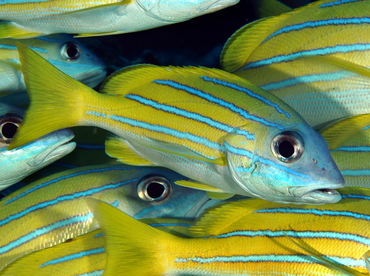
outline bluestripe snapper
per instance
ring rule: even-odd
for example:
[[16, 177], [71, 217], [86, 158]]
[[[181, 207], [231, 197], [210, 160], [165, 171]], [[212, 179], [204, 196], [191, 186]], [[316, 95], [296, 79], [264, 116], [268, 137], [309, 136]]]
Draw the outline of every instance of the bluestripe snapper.
[[[188, 231], [193, 238], [184, 238], [169, 234], [137, 221], [119, 210], [103, 202], [91, 199], [87, 202], [99, 223], [106, 241], [105, 249], [108, 254], [104, 276], [119, 275], [203, 275], [266, 275], [312, 276], [343, 275], [369, 275], [367, 267], [370, 244], [370, 190], [358, 188], [340, 189], [344, 199], [339, 203], [318, 206], [302, 205], [285, 205], [255, 199], [226, 203], [207, 211]], [[28, 268], [18, 267], [19, 272]]]
[[[75, 276], [79, 275], [90, 276], [99, 276], [103, 274], [106, 263], [107, 253], [104, 248], [105, 244], [105, 238], [100, 228], [84, 235], [68, 240], [64, 243], [23, 256], [11, 263], [0, 272], [0, 275], [22, 275], [25, 273], [32, 273], [38, 276]], [[187, 236], [187, 229], [192, 224], [193, 220], [188, 220], [168, 219], [147, 219], [139, 220], [154, 227], [178, 236]]]
[[[91, 87], [98, 85], [106, 77], [106, 69], [104, 64], [100, 59], [78, 40], [73, 38], [72, 35], [60, 34], [43, 37], [22, 40], [23, 43], [38, 53], [59, 69], [74, 78]], [[25, 86], [20, 68], [20, 64], [17, 48], [15, 44], [17, 40], [11, 39], [0, 39], [0, 95], [26, 92]]]
[[70, 130], [64, 129], [53, 132], [27, 144], [9, 151], [6, 150], [12, 138], [23, 119], [24, 111], [20, 109], [4, 103], [0, 103], [0, 191], [16, 183], [31, 174], [52, 163], [66, 155], [74, 149], [76, 144], [70, 141], [74, 136]]
[[75, 237], [94, 230], [98, 228], [96, 221], [86, 205], [84, 199], [90, 197], [100, 199], [113, 205], [136, 218], [159, 218], [163, 217], [178, 218], [196, 218], [201, 211], [220, 202], [219, 200], [211, 200], [205, 192], [173, 185], [173, 181], [188, 179], [170, 170], [158, 168], [133, 167], [120, 164], [118, 165], [102, 165], [83, 167], [64, 171], [38, 180], [25, 186], [5, 197], [0, 202], [0, 226], [1, 230], [0, 243], [0, 270], [11, 261], [30, 252], [59, 244]]
[[77, 0], [21, 0], [13, 1], [0, 1], [0, 33], [0, 37], [20, 38], [40, 36], [41, 35], [57, 33], [66, 33], [79, 34], [79, 36], [90, 36], [105, 35], [134, 32], [180, 22], [205, 14], [214, 12], [232, 5], [237, 4], [240, 0], [194, 0], [188, 1], [166, 0], [105, 0], [99, 1]]
[[340, 120], [319, 131], [327, 141], [331, 154], [342, 174], [345, 180], [347, 186], [370, 188], [370, 114], [362, 114]]
[[37, 54], [23, 45], [19, 45], [22, 68], [31, 102], [24, 121], [8, 148], [17, 147], [53, 130], [80, 125], [99, 126], [119, 136], [109, 139], [106, 144], [107, 153], [124, 163], [132, 165], [167, 167], [195, 181], [176, 181], [177, 184], [214, 192], [245, 195], [273, 201], [320, 204], [340, 201], [340, 194], [333, 189], [342, 188], [344, 181], [329, 152], [325, 140], [315, 131], [290, 107], [276, 97], [243, 79], [230, 73], [215, 69], [192, 67], [163, 67], [151, 65], [141, 65], [124, 68], [111, 76], [102, 84], [101, 94], [62, 73]]
[[370, 45], [369, 27], [370, 21], [370, 1], [323, 0], [311, 4], [274, 17], [264, 18], [246, 25], [234, 33], [224, 47], [221, 57], [221, 63], [223, 68], [247, 79], [257, 85], [271, 92], [285, 101], [300, 113], [309, 124], [319, 129], [331, 122], [344, 117], [370, 113], [368, 102], [370, 101], [369, 91], [370, 61], [369, 57]]

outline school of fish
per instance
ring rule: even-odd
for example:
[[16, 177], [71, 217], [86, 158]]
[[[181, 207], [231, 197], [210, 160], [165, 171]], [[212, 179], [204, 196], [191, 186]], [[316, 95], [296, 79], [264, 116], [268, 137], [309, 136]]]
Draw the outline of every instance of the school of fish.
[[58, 275], [62, 276], [165, 275], [182, 276], [241, 275], [280, 276], [370, 275], [370, 81], [369, 37], [370, 23], [370, 0], [334, 0], [298, 1], [290, 8], [285, 1], [269, 0], [253, 1], [253, 6], [260, 18], [241, 27], [226, 41], [220, 54], [220, 69], [197, 66], [163, 66], [151, 64], [133, 64], [111, 73], [96, 53], [83, 44], [80, 37], [115, 35], [141, 31], [181, 22], [238, 4], [239, 0], [105, 0], [99, 1], [7, 0], [0, 3], [0, 276]]

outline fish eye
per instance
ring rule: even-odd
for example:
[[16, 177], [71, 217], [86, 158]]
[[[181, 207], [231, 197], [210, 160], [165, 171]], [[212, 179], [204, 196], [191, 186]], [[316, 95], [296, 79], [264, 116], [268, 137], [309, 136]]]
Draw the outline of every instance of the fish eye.
[[73, 42], [65, 42], [61, 47], [61, 56], [68, 61], [74, 61], [78, 59], [81, 55], [81, 50], [79, 46]]
[[279, 160], [283, 162], [290, 163], [294, 162], [300, 159], [304, 151], [304, 146], [302, 137], [296, 132], [291, 131], [287, 131], [279, 134], [273, 139], [271, 145], [271, 149], [273, 153]]
[[22, 120], [18, 115], [14, 114], [7, 114], [1, 119], [0, 117], [0, 143], [10, 144], [10, 143], [22, 121]]
[[151, 201], [149, 202], [158, 201], [162, 201], [169, 197], [171, 193], [172, 189], [172, 183], [166, 177], [158, 175], [150, 175], [141, 179], [137, 187], [137, 192], [140, 198], [145, 201]]

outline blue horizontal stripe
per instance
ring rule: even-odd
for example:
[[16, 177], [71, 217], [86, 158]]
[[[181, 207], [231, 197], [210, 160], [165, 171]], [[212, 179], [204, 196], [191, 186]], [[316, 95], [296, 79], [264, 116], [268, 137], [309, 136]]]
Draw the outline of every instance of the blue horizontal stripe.
[[370, 126], [367, 126], [362, 129], [362, 130], [366, 130], [370, 128]]
[[[276, 163], [271, 160], [267, 159], [264, 158], [245, 149], [239, 148], [234, 147], [229, 144], [226, 142], [224, 142], [225, 148], [228, 151], [234, 154], [249, 158], [249, 159], [253, 159], [254, 162], [258, 162], [267, 166], [269, 166], [285, 172], [292, 175], [305, 179], [313, 180], [310, 176], [303, 173], [301, 173], [290, 168]], [[240, 171], [244, 168], [238, 167]], [[250, 170], [250, 168], [245, 168], [246, 170]]]
[[98, 193], [108, 190], [115, 189], [121, 186], [138, 181], [138, 178], [134, 178], [129, 180], [112, 184], [103, 185], [103, 186], [90, 189], [84, 191], [76, 192], [72, 194], [63, 195], [51, 200], [46, 201], [36, 204], [14, 214], [9, 216], [2, 220], [0, 220], [0, 226], [1, 226], [26, 215], [37, 210], [45, 208], [49, 206], [52, 206], [62, 202], [76, 199], [89, 196]]
[[173, 81], [167, 80], [154, 80], [155, 83], [168, 86], [178, 90], [181, 90], [204, 99], [208, 101], [219, 105], [232, 111], [233, 112], [238, 114], [244, 118], [248, 120], [256, 121], [257, 122], [270, 127], [275, 127], [279, 129], [284, 129], [283, 127], [275, 123], [272, 123], [264, 119], [254, 115], [249, 114], [246, 110], [236, 106], [232, 103], [225, 101], [210, 94], [206, 93], [202, 91], [189, 86], [184, 85]]
[[370, 238], [355, 234], [330, 231], [303, 231], [283, 230], [285, 231], [279, 230], [275, 231], [269, 230], [238, 230], [240, 231], [235, 231], [227, 233], [212, 237], [210, 238], [219, 239], [234, 237], [244, 237], [248, 238], [257, 237], [267, 237], [271, 238], [276, 237], [283, 237], [288, 236], [294, 238], [316, 239], [318, 238], [329, 239], [333, 239], [345, 241], [350, 241], [362, 244], [369, 246], [370, 244]]
[[80, 258], [97, 254], [103, 253], [105, 252], [104, 248], [98, 248], [94, 249], [83, 251], [69, 255], [58, 258], [47, 262], [42, 264], [39, 266], [40, 268], [44, 267], [48, 265], [53, 265], [74, 260]]
[[154, 224], [149, 224], [150, 226], [155, 227], [166, 227], [177, 226], [190, 227], [191, 224], [189, 223], [152, 223]]
[[244, 87], [242, 87], [238, 85], [214, 78], [210, 78], [206, 76], [202, 76], [201, 78], [205, 81], [211, 82], [215, 84], [221, 85], [247, 94], [247, 95], [260, 101], [269, 106], [273, 107], [278, 112], [283, 114], [290, 119], [291, 115], [287, 112], [283, 110], [282, 110], [278, 104], [274, 103], [258, 94], [257, 94], [250, 90]]
[[[318, 264], [323, 263], [314, 257], [314, 256], [298, 254], [296, 255], [279, 255], [269, 254], [267, 255], [240, 255], [226, 256], [204, 257], [182, 258], [176, 258], [174, 262], [179, 263], [194, 262], [202, 264], [219, 263], [253, 263], [258, 262], [291, 263], [303, 263]], [[327, 256], [320, 256], [331, 262], [336, 262], [340, 264], [348, 266], [349, 265], [356, 267], [366, 267], [364, 260], [360, 259], [355, 259], [347, 257]]]
[[[214, 120], [210, 118], [194, 112], [190, 112], [186, 110], [178, 108], [173, 106], [162, 104], [156, 101], [152, 100], [136, 95], [129, 94], [125, 96], [125, 97], [138, 102], [145, 105], [150, 106], [156, 109], [164, 111], [170, 113], [182, 116], [199, 122], [204, 123], [214, 128], [227, 132], [231, 132], [235, 129], [230, 126]], [[246, 137], [246, 138], [250, 140], [254, 140], [254, 135], [245, 131], [243, 133]]]
[[1, 0], [0, 5], [1, 7], [1, 5], [12, 4], [21, 4], [34, 3], [38, 3], [47, 2], [51, 0]]
[[344, 146], [342, 147], [338, 147], [337, 149], [333, 150], [330, 151], [332, 152], [338, 151], [353, 152], [370, 152], [370, 147], [368, 146]]
[[57, 229], [59, 229], [65, 227], [69, 227], [74, 224], [81, 224], [86, 223], [92, 220], [93, 216], [90, 212], [82, 216], [81, 214], [64, 220], [58, 221], [54, 223], [44, 227], [36, 229], [29, 233], [5, 245], [0, 247], [0, 254], [3, 254], [28, 242], [39, 237], [43, 235], [45, 235]]
[[118, 170], [124, 170], [122, 171], [128, 170], [132, 170], [132, 168], [125, 167], [121, 167], [117, 166], [119, 167], [111, 167], [94, 169], [81, 171], [82, 172], [73, 173], [69, 175], [62, 176], [48, 181], [37, 185], [14, 197], [4, 202], [4, 205], [8, 204], [19, 199], [20, 198], [33, 192], [41, 188], [46, 187], [52, 184], [60, 181], [63, 180], [75, 177], [82, 175], [93, 173], [98, 173], [107, 171]]
[[305, 209], [283, 208], [271, 208], [269, 209], [264, 209], [253, 211], [256, 213], [277, 213], [306, 214], [322, 216], [322, 215], [333, 216], [346, 217], [350, 217], [355, 219], [370, 220], [370, 216], [365, 214], [358, 213], [347, 211], [322, 210], [316, 209]]
[[342, 195], [342, 199], [348, 198], [361, 199], [366, 200], [370, 200], [370, 196], [363, 195], [353, 194], [343, 194], [342, 192], [341, 197]]
[[239, 71], [268, 65], [290, 61], [303, 56], [316, 55], [328, 55], [340, 53], [345, 53], [359, 51], [366, 51], [370, 50], [370, 44], [363, 44], [357, 43], [359, 44], [338, 45], [330, 47], [320, 48], [314, 49], [304, 50], [289, 54], [283, 55], [279, 55], [269, 58], [250, 63], [238, 70]]
[[324, 8], [331, 7], [344, 4], [355, 2], [364, 1], [362, 0], [341, 0], [332, 2], [328, 3], [325, 3], [320, 5], [320, 8]]
[[[14, 45], [0, 44], [0, 49], [9, 50], [13, 50], [17, 51], [17, 47]], [[47, 50], [39, 47], [34, 47], [26, 46], [29, 48], [37, 52], [43, 53], [47, 53]]]
[[105, 270], [96, 270], [94, 271], [85, 273], [76, 275], [74, 276], [99, 276], [103, 275], [104, 271]]
[[370, 169], [360, 169], [356, 170], [341, 170], [341, 174], [344, 176], [370, 176]]
[[296, 31], [301, 30], [307, 28], [312, 28], [330, 26], [334, 25], [365, 24], [370, 24], [370, 18], [368, 17], [361, 17], [359, 18], [335, 18], [323, 20], [311, 21], [307, 21], [299, 24], [291, 25], [286, 26], [271, 34], [261, 43], [263, 43], [274, 37], [284, 33], [288, 33], [292, 31]]

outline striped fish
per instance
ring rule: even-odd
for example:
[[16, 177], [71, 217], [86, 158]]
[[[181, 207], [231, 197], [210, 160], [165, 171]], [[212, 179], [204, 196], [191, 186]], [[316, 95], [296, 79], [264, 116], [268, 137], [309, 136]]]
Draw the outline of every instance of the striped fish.
[[212, 206], [220, 202], [219, 200], [210, 200], [205, 192], [173, 185], [173, 181], [187, 178], [168, 170], [156, 168], [138, 168], [121, 165], [104, 165], [83, 167], [69, 170], [49, 176], [29, 184], [5, 197], [0, 202], [0, 270], [13, 260], [30, 252], [56, 245], [98, 228], [97, 223], [85, 203], [84, 198], [89, 197], [100, 199], [113, 205], [136, 218], [158, 218], [162, 217], [185, 218], [196, 218], [204, 208]]
[[347, 186], [370, 188], [370, 114], [364, 114], [343, 119], [327, 127], [320, 131], [328, 143], [331, 154], [342, 174], [345, 180]]
[[204, 14], [211, 13], [235, 4], [240, 0], [194, 0], [190, 1], [160, 0], [137, 0], [133, 1], [127, 0], [104, 0], [98, 1], [78, 0], [1, 0], [0, 6], [0, 37], [22, 38], [57, 33], [67, 33], [78, 34], [81, 36], [89, 36], [115, 34], [139, 31], [184, 21]]
[[[74, 78], [93, 88], [102, 81], [106, 75], [106, 68], [102, 61], [85, 46], [81, 42], [69, 35], [63, 34], [55, 35], [22, 40], [23, 43], [38, 53], [59, 69]], [[17, 40], [11, 39], [0, 39], [0, 96], [8, 94], [21, 93], [26, 91], [22, 73], [20, 70], [20, 64], [18, 52], [15, 44]], [[18, 95], [12, 97], [8, 96], [5, 100], [9, 103], [11, 101], [18, 105]]]
[[266, 18], [253, 22], [241, 28], [229, 39], [224, 48], [221, 57], [222, 67], [226, 70], [234, 73], [273, 93], [285, 101], [300, 113], [311, 126], [321, 128], [330, 122], [344, 117], [370, 113], [368, 102], [370, 101], [369, 86], [370, 46], [369, 26], [370, 22], [370, 0], [361, 1], [333, 0], [322, 0], [278, 16]]
[[20, 109], [4, 103], [0, 103], [0, 191], [20, 181], [29, 175], [41, 169], [68, 154], [74, 149], [76, 144], [70, 141], [74, 136], [70, 130], [65, 129], [56, 131], [51, 133], [23, 146], [7, 151], [7, 148], [12, 138], [23, 119], [24, 111]]
[[99, 223], [106, 239], [106, 251], [108, 255], [104, 276], [119, 275], [224, 275], [283, 275], [287, 276], [352, 275], [369, 275], [366, 264], [370, 247], [370, 189], [347, 188], [340, 190], [344, 198], [339, 203], [319, 206], [301, 205], [286, 205], [263, 201], [258, 199], [227, 203], [208, 211], [197, 223], [189, 228], [192, 239], [174, 236], [137, 221], [119, 210], [101, 201], [91, 200], [87, 202]]
[[124, 163], [132, 165], [161, 166], [169, 168], [195, 181], [176, 181], [178, 184], [208, 191], [258, 197], [274, 201], [320, 204], [340, 201], [340, 196], [334, 189], [343, 187], [343, 179], [330, 155], [325, 140], [304, 121], [293, 109], [271, 94], [232, 74], [215, 69], [191, 67], [165, 67], [142, 65], [125, 68], [115, 73], [104, 83], [100, 94], [59, 71], [30, 49], [20, 44], [21, 62], [28, 90], [32, 99], [24, 121], [8, 148], [15, 148], [56, 129], [80, 125], [88, 125], [103, 128], [119, 136], [109, 139], [106, 144], [107, 153]]
[[[106, 263], [107, 253], [104, 248], [105, 244], [105, 239], [100, 229], [98, 229], [84, 235], [68, 240], [64, 243], [26, 255], [16, 260], [4, 268], [0, 273], [0, 275], [19, 275], [32, 273], [38, 276], [51, 276], [75, 276], [79, 275], [90, 276], [99, 276], [103, 274]], [[141, 221], [161, 230], [180, 236], [187, 236], [187, 231], [193, 220], [168, 219], [143, 219]]]

